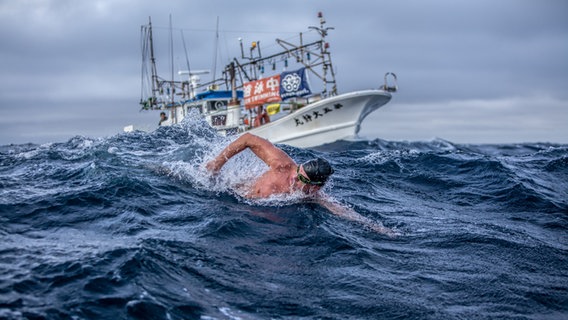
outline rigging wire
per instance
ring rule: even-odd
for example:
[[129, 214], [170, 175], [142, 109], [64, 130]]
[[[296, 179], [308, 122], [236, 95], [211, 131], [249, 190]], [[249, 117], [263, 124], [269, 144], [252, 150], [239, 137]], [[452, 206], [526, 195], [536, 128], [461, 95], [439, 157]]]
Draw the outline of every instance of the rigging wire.
[[216, 27], [215, 39], [214, 50], [213, 64], [212, 81], [215, 81], [217, 64], [218, 49], [219, 33], [218, 28], [219, 30], [219, 16], [217, 16]]
[[183, 30], [180, 30], [182, 41], [184, 49], [185, 54], [186, 62], [187, 69], [190, 74], [191, 71], [189, 59], [189, 57], [186, 45], [185, 38], [183, 32]]

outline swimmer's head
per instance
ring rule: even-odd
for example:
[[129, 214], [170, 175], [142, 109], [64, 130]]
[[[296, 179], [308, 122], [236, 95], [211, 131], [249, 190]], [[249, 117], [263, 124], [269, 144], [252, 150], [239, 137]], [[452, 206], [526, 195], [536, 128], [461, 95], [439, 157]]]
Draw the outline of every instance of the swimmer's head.
[[315, 158], [317, 159], [310, 160], [300, 165], [301, 166], [306, 174], [306, 176], [300, 174], [300, 166], [297, 168], [298, 174], [298, 179], [305, 184], [321, 186], [325, 184], [329, 177], [334, 171], [329, 162], [324, 159], [320, 158]]

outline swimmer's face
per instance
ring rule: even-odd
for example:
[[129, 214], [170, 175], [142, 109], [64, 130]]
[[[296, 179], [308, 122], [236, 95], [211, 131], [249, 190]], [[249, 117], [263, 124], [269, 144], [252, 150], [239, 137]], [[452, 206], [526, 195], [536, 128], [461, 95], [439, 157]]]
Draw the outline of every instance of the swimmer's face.
[[320, 190], [323, 185], [323, 183], [322, 182], [318, 182], [312, 181], [308, 178], [306, 173], [303, 168], [302, 165], [298, 166], [298, 167], [296, 171], [295, 180], [295, 184], [296, 188], [307, 194], [312, 194]]

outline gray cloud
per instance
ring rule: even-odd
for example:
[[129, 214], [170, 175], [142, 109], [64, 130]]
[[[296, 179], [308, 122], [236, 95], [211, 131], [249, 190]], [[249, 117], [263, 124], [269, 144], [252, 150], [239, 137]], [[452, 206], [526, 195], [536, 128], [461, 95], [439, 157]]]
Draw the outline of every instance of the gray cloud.
[[192, 69], [212, 69], [215, 21], [220, 18], [219, 58], [218, 70], [231, 58], [240, 54], [236, 37], [242, 37], [247, 41], [260, 40], [264, 52], [275, 50], [273, 39], [290, 37], [318, 23], [315, 13], [323, 11], [330, 26], [336, 27], [329, 37], [341, 92], [378, 87], [386, 71], [398, 73], [400, 90], [389, 105], [372, 114], [363, 125], [363, 135], [371, 137], [420, 140], [438, 137], [458, 142], [501, 142], [534, 141], [568, 142], [567, 120], [568, 46], [568, 3], [562, 0], [456, 1], [376, 1], [336, 2], [320, 0], [276, 2], [256, 1], [210, 1], [197, 4], [189, 1], [53, 1], [0, 1], [0, 144], [15, 143], [61, 141], [75, 135], [103, 136], [120, 132], [124, 125], [145, 121], [154, 125], [155, 119], [151, 114], [140, 114], [138, 104], [140, 88], [140, 27], [151, 15], [156, 28], [159, 69], [164, 73], [168, 72], [167, 31], [169, 13], [173, 18], [177, 46], [174, 61], [177, 68], [185, 68], [185, 58], [178, 33], [181, 28], [188, 44]]

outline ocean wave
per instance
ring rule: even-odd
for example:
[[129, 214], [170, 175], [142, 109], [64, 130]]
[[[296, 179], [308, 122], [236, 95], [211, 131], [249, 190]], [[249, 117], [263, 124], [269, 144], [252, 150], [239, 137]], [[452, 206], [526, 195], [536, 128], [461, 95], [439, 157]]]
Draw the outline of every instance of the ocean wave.
[[61, 143], [0, 146], [0, 318], [154, 318], [158, 319], [373, 318], [535, 318], [568, 314], [565, 281], [568, 217], [568, 146], [555, 144], [463, 145], [439, 139], [424, 142], [364, 141], [342, 141], [313, 149], [302, 149], [281, 145], [298, 163], [317, 156], [327, 158], [336, 170], [325, 190], [331, 199], [358, 212], [363, 217], [399, 231], [399, 237], [387, 238], [351, 221], [330, 214], [325, 208], [294, 195], [253, 202], [243, 197], [237, 187], [257, 177], [266, 166], [248, 151], [231, 160], [216, 179], [211, 177], [203, 166], [233, 138], [219, 136], [199, 119], [188, 118], [186, 122], [149, 133], [134, 132], [103, 138], [76, 137]]

